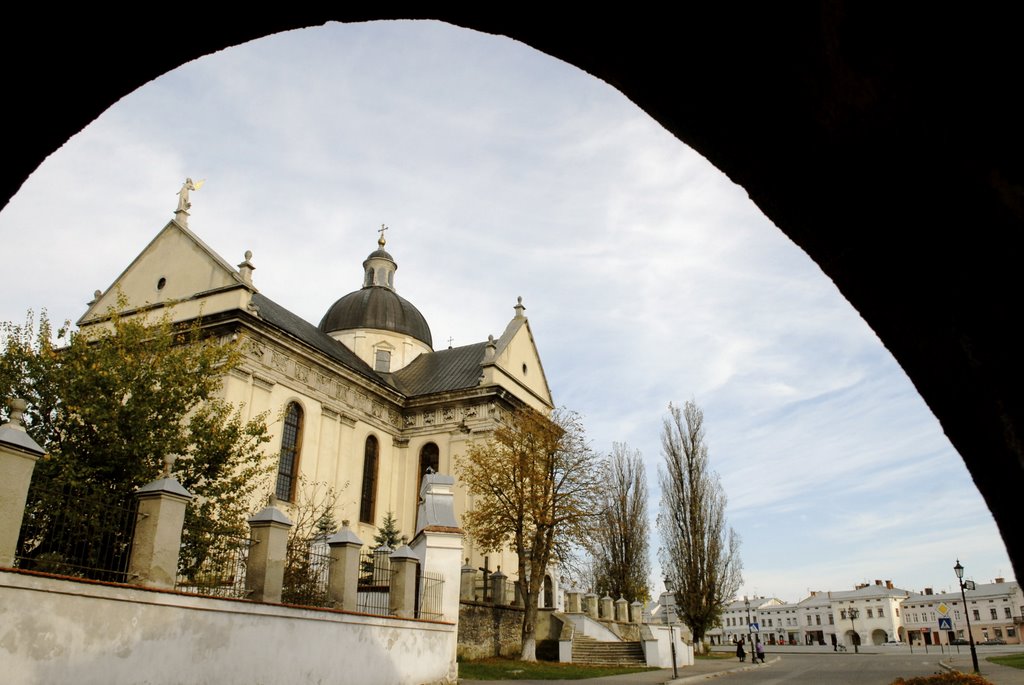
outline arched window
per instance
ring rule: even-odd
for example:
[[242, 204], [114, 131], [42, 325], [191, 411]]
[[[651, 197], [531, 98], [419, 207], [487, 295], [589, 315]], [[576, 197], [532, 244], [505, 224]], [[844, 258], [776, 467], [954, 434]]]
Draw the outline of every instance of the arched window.
[[290, 402], [287, 407], [285, 414], [278, 473], [275, 491], [276, 497], [280, 500], [289, 502], [294, 501], [301, 444], [303, 413], [301, 408], [296, 402]]
[[365, 445], [361, 503], [360, 510], [360, 522], [373, 524], [374, 520], [376, 487], [377, 483], [378, 457], [379, 448], [376, 437], [371, 435], [367, 437]]
[[439, 467], [439, 448], [434, 442], [428, 442], [420, 449], [419, 466], [419, 476], [418, 485], [422, 485], [423, 476], [426, 474], [428, 468], [432, 470], [435, 474]]

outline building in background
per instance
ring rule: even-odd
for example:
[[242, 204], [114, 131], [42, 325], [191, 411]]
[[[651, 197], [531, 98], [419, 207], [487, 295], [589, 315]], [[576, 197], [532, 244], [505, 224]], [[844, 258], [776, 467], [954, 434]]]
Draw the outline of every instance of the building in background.
[[976, 643], [1001, 640], [1008, 644], [1021, 644], [1020, 632], [1024, 613], [1024, 596], [1017, 581], [1006, 582], [1004, 578], [996, 578], [994, 583], [975, 585], [974, 589], [965, 591], [967, 601], [966, 610], [959, 590], [934, 594], [932, 588], [925, 588], [922, 593], [909, 595], [903, 602], [903, 623], [909, 641], [916, 645], [953, 644], [958, 640], [970, 640], [967, 628], [967, 612], [971, 623], [970, 629]]

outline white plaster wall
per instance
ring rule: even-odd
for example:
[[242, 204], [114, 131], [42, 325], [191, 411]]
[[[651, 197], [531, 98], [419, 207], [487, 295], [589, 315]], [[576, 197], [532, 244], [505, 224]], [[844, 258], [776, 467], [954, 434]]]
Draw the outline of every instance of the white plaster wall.
[[682, 638], [682, 632], [679, 625], [672, 627], [653, 624], [648, 624], [656, 644], [656, 655], [647, 654], [647, 665], [662, 668], [672, 668], [672, 638], [674, 637], [676, 652], [676, 663], [679, 668], [693, 665], [694, 661], [693, 646], [684, 642]]
[[0, 662], [3, 672], [2, 681], [14, 685], [49, 685], [68, 682], [76, 685], [165, 684], [269, 685], [283, 683], [379, 683], [383, 684], [455, 682], [456, 627], [452, 624], [404, 620], [213, 599], [52, 579], [0, 571]]

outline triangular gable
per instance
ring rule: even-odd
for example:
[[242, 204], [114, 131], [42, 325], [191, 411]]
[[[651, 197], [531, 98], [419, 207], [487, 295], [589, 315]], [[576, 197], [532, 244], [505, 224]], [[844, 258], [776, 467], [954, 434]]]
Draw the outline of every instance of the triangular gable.
[[[499, 339], [495, 341], [494, 365], [503, 371], [503, 375], [521, 388], [509, 387], [512, 392], [534, 406], [537, 401], [548, 407], [555, 406], [528, 319], [522, 316], [517, 316], [512, 319]], [[504, 385], [499, 379], [495, 376], [494, 381]], [[523, 390], [527, 392], [529, 397], [524, 395]]]
[[[247, 295], [256, 289], [246, 284], [236, 270], [187, 228], [171, 220], [101, 295], [91, 303], [88, 310], [78, 321], [79, 326], [100, 320], [115, 306], [120, 292], [127, 298], [127, 311], [188, 301], [199, 301], [218, 293], [234, 290]], [[244, 298], [234, 296], [201, 303], [204, 315], [242, 305]], [[194, 314], [184, 311], [180, 314]]]

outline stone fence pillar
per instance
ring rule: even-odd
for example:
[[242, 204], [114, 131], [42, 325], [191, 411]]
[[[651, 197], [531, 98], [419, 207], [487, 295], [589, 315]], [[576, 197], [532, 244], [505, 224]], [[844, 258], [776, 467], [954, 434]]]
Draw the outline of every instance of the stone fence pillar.
[[175, 586], [186, 507], [193, 497], [169, 472], [168, 466], [165, 476], [138, 489], [135, 494], [138, 501], [138, 510], [128, 569], [129, 582], [140, 584], [144, 586], [171, 589]]
[[467, 558], [466, 564], [461, 567], [460, 584], [460, 600], [469, 601], [475, 600], [475, 589], [476, 569], [469, 564]]
[[585, 606], [584, 611], [589, 617], [596, 619], [598, 618], [598, 595], [595, 593], [589, 593], [585, 595], [584, 602]]
[[415, 601], [416, 595], [417, 569], [419, 561], [412, 549], [407, 545], [403, 545], [392, 553], [390, 557], [391, 578], [389, 590], [389, 610], [392, 615], [402, 618], [414, 618], [416, 611]]
[[606, 592], [606, 595], [600, 599], [600, 603], [599, 618], [606, 620], [614, 620], [613, 611], [613, 607], [614, 603], [611, 597]]
[[362, 542], [348, 526], [346, 521], [338, 531], [326, 541], [330, 549], [331, 563], [328, 578], [328, 599], [334, 608], [355, 611], [357, 604], [360, 555]]
[[497, 606], [504, 606], [508, 604], [506, 593], [506, 582], [507, 576], [501, 572], [500, 567], [495, 573], [491, 574], [490, 581], [492, 584], [492, 601]]
[[582, 601], [583, 593], [578, 591], [571, 591], [567, 593], [567, 605], [566, 609], [567, 613], [582, 613], [583, 610], [582, 605]]
[[26, 433], [21, 417], [28, 404], [22, 399], [10, 400], [10, 421], [0, 426], [0, 567], [13, 567], [28, 492], [35, 464], [45, 451]]
[[618, 622], [625, 623], [629, 621], [629, 610], [628, 612], [629, 603], [621, 596], [614, 604], [615, 621]]
[[282, 595], [284, 570], [286, 561], [288, 533], [293, 524], [284, 513], [271, 504], [248, 520], [254, 545], [250, 548], [246, 564], [246, 587], [249, 598], [259, 602], [280, 603]]
[[629, 605], [629, 622], [638, 624], [642, 622], [644, 605], [639, 601], [635, 601]]

